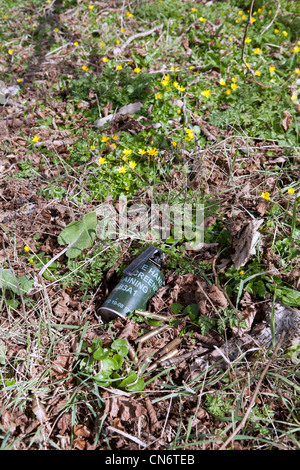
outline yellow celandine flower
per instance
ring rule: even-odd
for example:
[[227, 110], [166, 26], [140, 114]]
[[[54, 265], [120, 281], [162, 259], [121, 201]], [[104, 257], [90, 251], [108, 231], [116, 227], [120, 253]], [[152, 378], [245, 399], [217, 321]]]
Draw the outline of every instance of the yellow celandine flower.
[[253, 40], [251, 38], [247, 37], [245, 41], [247, 43], [249, 43]]
[[269, 72], [272, 73], [276, 70], [276, 67], [274, 66], [270, 66], [269, 68]]
[[288, 34], [286, 31], [282, 31], [282, 34], [286, 37]]
[[84, 66], [83, 64], [82, 69], [87, 72], [89, 69], [85, 64]]
[[36, 142], [35, 143], [39, 142], [40, 138], [41, 137], [35, 136], [32, 138], [32, 142]]
[[123, 69], [122, 65], [117, 65], [116, 70], [122, 70]]
[[261, 54], [262, 50], [263, 49], [258, 48], [256, 48], [252, 51], [257, 54]]
[[123, 161], [127, 162], [127, 158], [128, 157], [124, 156], [122, 158]]
[[231, 89], [234, 90], [235, 90], [239, 87], [234, 83], [231, 84]]
[[29, 252], [30, 250], [30, 249], [27, 245], [24, 247], [24, 251]]
[[299, 46], [295, 46], [292, 50], [292, 52], [297, 53], [300, 51], [300, 47]]
[[233, 41], [233, 38], [231, 37], [228, 39], [231, 41]]
[[105, 64], [107, 62], [110, 60], [106, 57], [103, 57], [102, 60]]
[[243, 15], [242, 18], [244, 20], [248, 17], [245, 15]]
[[171, 67], [171, 70], [174, 71], [178, 71], [179, 69], [179, 67]]
[[135, 74], [136, 73], [140, 73], [141, 72], [141, 68], [137, 67], [135, 68], [134, 69]]
[[109, 139], [109, 137], [103, 136], [101, 140], [102, 143], [104, 143], [108, 141]]
[[193, 13], [194, 12], [197, 12], [197, 8], [192, 8]]
[[241, 275], [245, 274], [244, 273], [244, 271], [242, 270], [238, 273]]
[[128, 191], [129, 191], [130, 188], [129, 187], [125, 187], [125, 190]]
[[262, 73], [258, 70], [256, 70], [255, 73], [256, 76], [260, 76], [261, 74]]
[[157, 93], [156, 95], [155, 93], [155, 99], [157, 100], [158, 99], [162, 99], [162, 97], [161, 93]]
[[161, 83], [162, 83], [163, 86], [168, 86], [169, 84], [169, 76], [168, 76], [164, 77], [164, 78]]
[[95, 6], [90, 4], [89, 7], [89, 8], [91, 11], [94, 7]]
[[129, 163], [129, 167], [133, 169], [136, 167], [137, 163], [134, 161], [130, 161]]
[[270, 196], [269, 192], [262, 192], [261, 195], [262, 198], [266, 200], [270, 200]]
[[55, 28], [54, 31], [56, 33], [59, 31], [58, 28]]
[[201, 93], [201, 95], [207, 98], [211, 95], [211, 93], [209, 89], [205, 89], [207, 90], [203, 90]]
[[253, 17], [252, 16], [250, 20], [251, 24], [252, 24], [257, 20]]
[[181, 109], [179, 109], [181, 108], [177, 109], [177, 114], [179, 114], [180, 116], [181, 112]]
[[150, 147], [147, 151], [148, 155], [152, 156], [156, 156], [158, 154], [158, 150], [155, 148]]
[[236, 23], [240, 23], [241, 21], [240, 17], [239, 19], [238, 17], [236, 20]]
[[125, 174], [127, 171], [126, 167], [122, 166], [120, 168], [119, 166], [118, 172], [121, 174]]
[[94, 144], [93, 146], [92, 144], [90, 147], [91, 150], [94, 150], [95, 148]]
[[219, 83], [222, 87], [223, 86], [226, 84], [225, 80], [221, 78], [219, 81]]
[[80, 44], [78, 42], [74, 42], [74, 46], [76, 47]]
[[143, 155], [147, 153], [146, 150], [142, 149], [139, 149], [138, 154]]
[[104, 157], [100, 157], [98, 160], [99, 164], [102, 165], [106, 163], [106, 159]]
[[177, 146], [177, 142], [173, 141], [172, 144], [175, 148]]
[[201, 17], [199, 19], [200, 22], [206, 22], [207, 20], [205, 18]]
[[292, 102], [293, 101], [297, 100], [297, 95], [293, 94], [291, 97]]
[[17, 81], [18, 83], [19, 81], [19, 83], [23, 81], [23, 79], [22, 78], [18, 78]]
[[288, 191], [289, 194], [293, 194], [295, 190], [293, 189], [295, 188], [289, 188]]
[[300, 68], [296, 68], [294, 72], [299, 75], [300, 73]]
[[179, 86], [178, 85], [177, 90], [181, 92], [185, 91], [185, 88], [183, 86]]
[[231, 90], [229, 88], [227, 91], [226, 89], [226, 94], [229, 95], [231, 94]]
[[279, 33], [279, 30], [278, 29], [274, 29], [274, 33], [277, 34]]
[[243, 14], [243, 11], [239, 10], [241, 11], [238, 11], [238, 14], [241, 15]]
[[100, 43], [99, 44], [100, 47], [104, 47], [106, 45], [102, 42]]
[[232, 78], [232, 82], [235, 83], [237, 82], [238, 77], [236, 76]]
[[126, 13], [127, 17], [133, 17], [133, 14], [127, 11]]
[[117, 39], [116, 44], [120, 44], [120, 40], [118, 40]]
[[13, 54], [13, 50], [11, 49], [9, 49], [8, 52], [8, 54], [12, 55]]
[[123, 152], [124, 155], [129, 156], [132, 152], [132, 150], [130, 149], [124, 149]]
[[125, 32], [125, 29], [123, 28], [122, 27], [120, 31], [123, 33]]

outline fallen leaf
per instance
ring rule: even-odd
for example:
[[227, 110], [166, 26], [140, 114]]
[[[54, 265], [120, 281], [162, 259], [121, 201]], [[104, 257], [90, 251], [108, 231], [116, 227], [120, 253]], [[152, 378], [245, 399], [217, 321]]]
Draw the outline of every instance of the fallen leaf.
[[285, 131], [287, 131], [289, 128], [293, 119], [293, 117], [290, 113], [291, 112], [287, 111], [288, 110], [284, 111], [284, 118], [282, 122], [282, 126]]
[[234, 242], [234, 253], [231, 257], [236, 269], [238, 269], [246, 264], [251, 255], [253, 255], [256, 253], [255, 248], [260, 237], [260, 232], [259, 234], [258, 229], [263, 222], [263, 219], [258, 220], [253, 218], [242, 230], [242, 232], [239, 237], [235, 237]]
[[108, 122], [115, 118], [117, 116], [121, 114], [130, 114], [134, 113], [138, 111], [142, 108], [143, 104], [142, 102], [136, 102], [125, 106], [119, 109], [119, 111], [113, 114], [110, 114], [94, 122], [94, 126], [98, 128], [103, 126]]

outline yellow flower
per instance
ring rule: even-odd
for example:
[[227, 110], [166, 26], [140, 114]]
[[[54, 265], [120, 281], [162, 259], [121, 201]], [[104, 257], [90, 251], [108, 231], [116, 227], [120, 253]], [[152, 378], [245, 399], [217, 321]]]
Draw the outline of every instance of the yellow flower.
[[125, 174], [127, 171], [126, 167], [122, 166], [118, 168], [118, 172], [121, 174]]
[[148, 155], [152, 156], [156, 156], [158, 154], [158, 150], [155, 148], [150, 147], [147, 151]]
[[243, 11], [239, 10], [241, 11], [238, 11], [238, 14], [241, 15], [243, 14]]
[[261, 54], [262, 50], [263, 49], [258, 48], [256, 48], [252, 51], [257, 54]]
[[156, 95], [155, 93], [155, 99], [157, 100], [158, 99], [162, 99], [162, 97], [161, 93], [157, 93]]
[[13, 54], [13, 50], [11, 49], [9, 49], [8, 52], [9, 55], [12, 55]]
[[225, 80], [221, 78], [219, 81], [219, 84], [223, 86], [226, 84]]
[[132, 152], [132, 150], [130, 149], [124, 149], [123, 152], [124, 155], [129, 156]]
[[172, 144], [175, 148], [177, 146], [177, 142], [173, 141]]
[[99, 45], [100, 47], [104, 47], [106, 45], [102, 42], [100, 42]]
[[171, 70], [174, 71], [178, 71], [179, 69], [179, 67], [171, 67]]
[[295, 46], [292, 50], [292, 52], [297, 53], [300, 51], [300, 47], [299, 46]]
[[232, 82], [235, 83], [237, 82], [238, 77], [236, 76], [232, 78]]
[[272, 73], [276, 70], [276, 67], [274, 66], [270, 66], [269, 68], [269, 72]]
[[227, 91], [226, 89], [226, 94], [229, 95], [231, 94], [231, 90], [229, 88]]
[[235, 90], [239, 87], [234, 83], [231, 84], [231, 89], [234, 90]]
[[179, 86], [178, 85], [177, 90], [181, 92], [185, 91], [185, 88], [183, 86]]
[[263, 192], [262, 194], [261, 192], [261, 197], [266, 200], [270, 200], [270, 196], [269, 192]]
[[129, 167], [133, 169], [136, 167], [137, 163], [134, 161], [130, 161], [129, 163]]
[[256, 20], [254, 17], [253, 17], [252, 16], [250, 21], [252, 25]]
[[286, 37], [288, 34], [286, 31], [282, 31], [282, 34]]
[[294, 188], [289, 188], [288, 191], [289, 194], [293, 194], [294, 192]]
[[207, 20], [205, 18], [201, 17], [199, 19], [200, 22], [206, 22]]
[[125, 190], [128, 191], [129, 191], [130, 188], [129, 187], [125, 187]]
[[300, 68], [296, 68], [294, 72], [299, 75], [300, 73]]
[[181, 115], [179, 114], [181, 114], [181, 109], [179, 107], [177, 110], [177, 114]]
[[245, 15], [243, 15], [242, 18], [244, 20], [248, 17]]
[[83, 64], [82, 69], [87, 72], [89, 69], [85, 64], [84, 66]]
[[245, 41], [247, 43], [249, 43], [253, 40], [251, 38], [247, 37]]
[[232, 43], [233, 39], [231, 36], [229, 39]]
[[207, 90], [203, 90], [201, 93], [201, 95], [207, 98], [211, 95], [211, 94], [210, 90], [206, 89]]
[[127, 11], [126, 13], [127, 17], [133, 17], [133, 13], [132, 15], [131, 13]]
[[95, 6], [90, 4], [89, 7], [89, 8], [91, 11], [94, 7]]
[[78, 42], [74, 42], [74, 46], [76, 47], [80, 44]]
[[30, 250], [30, 249], [27, 245], [24, 247], [24, 251], [29, 252]]
[[103, 57], [102, 60], [105, 64], [107, 62], [110, 60], [106, 57]]
[[262, 73], [258, 70], [256, 70], [255, 73], [256, 76], [260, 76], [261, 74]]
[[106, 159], [104, 157], [100, 157], [98, 160], [99, 164], [102, 165], [106, 163]]
[[193, 13], [194, 12], [197, 12], [197, 8], [192, 8]]
[[58, 28], [55, 28], [54, 31], [56, 33], [59, 31]]
[[91, 150], [94, 150], [95, 148], [94, 144], [93, 146], [92, 144], [90, 147]]
[[40, 138], [41, 137], [35, 136], [32, 138], [32, 142], [36, 142], [35, 143], [39, 142]]
[[103, 136], [101, 140], [102, 143], [104, 143], [108, 141], [109, 139], [109, 137]]
[[278, 29], [274, 29], [274, 33], [277, 34], [279, 33], [279, 30]]
[[117, 65], [116, 69], [118, 70], [122, 70], [123, 66], [122, 68], [122, 65]]
[[141, 72], [141, 68], [137, 67], [135, 68], [134, 69], [135, 74], [136, 73], [140, 73]]
[[293, 101], [297, 100], [297, 95], [293, 94], [291, 97], [292, 102]]
[[164, 77], [164, 78], [161, 83], [162, 83], [163, 86], [168, 86], [169, 84], [169, 76], [168, 76]]
[[122, 27], [120, 31], [123, 33], [125, 32], [125, 29], [123, 28]]
[[17, 81], [18, 82], [20, 83], [24, 80], [22, 78], [18, 78]]
[[118, 40], [117, 39], [116, 44], [120, 44], [120, 40]]
[[244, 273], [244, 271], [242, 270], [238, 273], [241, 275], [245, 274]]

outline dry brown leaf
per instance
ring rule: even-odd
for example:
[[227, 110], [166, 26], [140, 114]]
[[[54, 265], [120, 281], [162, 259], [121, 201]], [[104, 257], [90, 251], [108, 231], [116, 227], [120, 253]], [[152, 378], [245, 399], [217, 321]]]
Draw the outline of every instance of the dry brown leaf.
[[263, 222], [263, 219], [257, 220], [258, 219], [253, 219], [246, 225], [239, 237], [239, 238], [235, 237], [234, 244], [234, 252], [231, 257], [236, 269], [238, 269], [246, 264], [251, 255], [255, 254], [255, 248], [260, 237], [260, 232], [259, 234], [258, 229]]
[[44, 406], [41, 401], [41, 399], [37, 396], [35, 395], [33, 399], [33, 403], [32, 410], [39, 422], [42, 424], [46, 423], [48, 421], [48, 417]]
[[227, 307], [228, 306], [228, 302], [225, 296], [221, 290], [215, 285], [211, 285], [213, 286], [210, 286], [208, 294], [209, 297], [213, 302], [216, 306], [217, 308], [221, 308], [223, 309]]
[[287, 131], [289, 128], [293, 119], [293, 117], [290, 113], [291, 112], [287, 111], [288, 110], [284, 111], [284, 118], [282, 122], [282, 126], [285, 131]]

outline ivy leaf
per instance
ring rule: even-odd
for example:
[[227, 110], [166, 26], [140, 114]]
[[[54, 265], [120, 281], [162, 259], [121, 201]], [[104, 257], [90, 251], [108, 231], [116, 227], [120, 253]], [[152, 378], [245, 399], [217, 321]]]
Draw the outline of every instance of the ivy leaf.
[[58, 237], [58, 243], [61, 245], [70, 245], [66, 253], [68, 258], [75, 258], [81, 253], [83, 249], [89, 248], [92, 244], [95, 238], [96, 233], [97, 219], [96, 211], [88, 213], [83, 217], [81, 221], [72, 222], [68, 224]]

